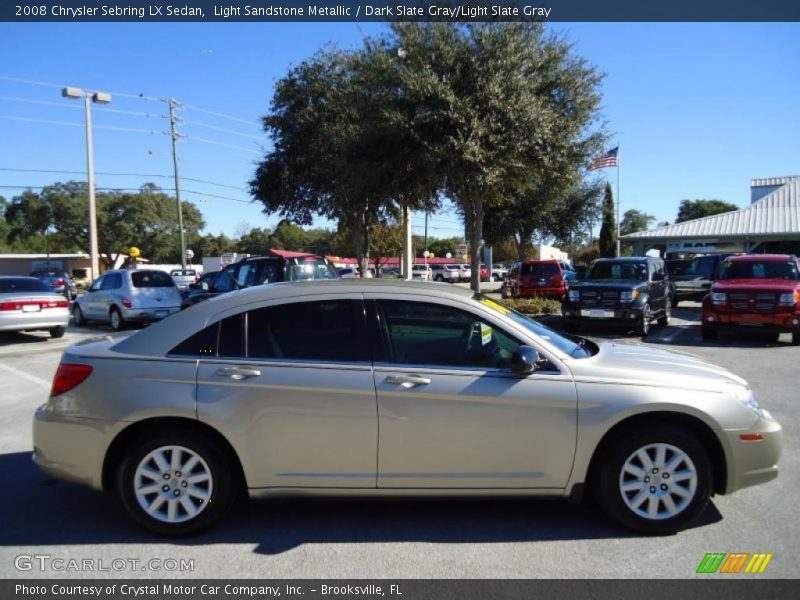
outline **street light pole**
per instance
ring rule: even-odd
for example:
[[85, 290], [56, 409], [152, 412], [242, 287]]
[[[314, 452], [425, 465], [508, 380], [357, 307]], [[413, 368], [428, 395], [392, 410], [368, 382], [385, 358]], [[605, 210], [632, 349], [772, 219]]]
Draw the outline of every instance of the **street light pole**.
[[97, 225], [93, 151], [93, 139], [91, 115], [91, 102], [106, 104], [111, 103], [111, 95], [107, 93], [86, 91], [73, 87], [62, 88], [62, 96], [71, 99], [83, 98], [85, 106], [86, 137], [88, 194], [90, 251], [92, 278], [98, 278], [99, 272], [98, 236]]

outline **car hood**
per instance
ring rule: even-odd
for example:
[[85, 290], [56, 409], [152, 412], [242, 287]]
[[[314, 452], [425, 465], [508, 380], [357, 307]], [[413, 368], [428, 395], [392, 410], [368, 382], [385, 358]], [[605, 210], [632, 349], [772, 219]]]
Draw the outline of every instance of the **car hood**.
[[740, 377], [721, 367], [689, 354], [664, 350], [642, 345], [608, 342], [599, 344], [599, 352], [591, 358], [570, 361], [570, 368], [576, 381], [585, 381], [644, 385], [710, 391], [721, 391], [724, 385], [731, 383], [747, 387], [747, 382]]
[[779, 292], [790, 292], [800, 289], [800, 282], [794, 280], [778, 279], [761, 279], [757, 280], [749, 279], [728, 279], [715, 282], [711, 291], [719, 292], [723, 292], [731, 290], [741, 291], [766, 292], [772, 291]]

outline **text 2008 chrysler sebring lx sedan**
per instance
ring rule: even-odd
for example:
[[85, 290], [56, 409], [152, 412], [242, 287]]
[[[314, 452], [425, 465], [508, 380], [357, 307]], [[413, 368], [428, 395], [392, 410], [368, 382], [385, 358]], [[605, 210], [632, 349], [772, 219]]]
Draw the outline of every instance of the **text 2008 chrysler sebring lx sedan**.
[[78, 343], [65, 350], [48, 402], [37, 411], [34, 422], [34, 460], [45, 472], [99, 489], [116, 488], [129, 514], [142, 525], [161, 534], [187, 534], [218, 519], [241, 490], [258, 497], [278, 494], [417, 495], [510, 495], [580, 497], [587, 490], [618, 523], [649, 534], [684, 529], [703, 511], [713, 493], [727, 493], [776, 478], [782, 429], [767, 411], [760, 408], [746, 382], [729, 371], [688, 355], [616, 343], [600, 344], [561, 335], [480, 295], [442, 284], [370, 280], [276, 283], [221, 296], [124, 338], [101, 337]]

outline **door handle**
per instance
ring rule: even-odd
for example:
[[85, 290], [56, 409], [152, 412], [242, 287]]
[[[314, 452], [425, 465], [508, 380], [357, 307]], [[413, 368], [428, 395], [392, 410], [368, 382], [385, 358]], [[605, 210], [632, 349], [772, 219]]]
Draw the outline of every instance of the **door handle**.
[[237, 380], [253, 377], [261, 376], [261, 371], [257, 369], [238, 367], [225, 367], [217, 370], [215, 374], [222, 376], [231, 378]]
[[396, 385], [400, 385], [401, 387], [408, 388], [420, 385], [427, 385], [431, 383], [430, 379], [415, 375], [394, 375], [386, 377], [385, 382], [391, 384]]

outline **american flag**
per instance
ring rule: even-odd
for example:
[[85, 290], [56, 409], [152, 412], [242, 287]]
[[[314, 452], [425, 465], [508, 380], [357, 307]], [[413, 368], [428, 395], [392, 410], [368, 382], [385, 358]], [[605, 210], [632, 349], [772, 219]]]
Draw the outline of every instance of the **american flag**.
[[615, 147], [604, 154], [594, 159], [588, 166], [588, 170], [590, 171], [605, 168], [618, 166], [618, 161], [617, 157], [618, 153], [618, 147]]

